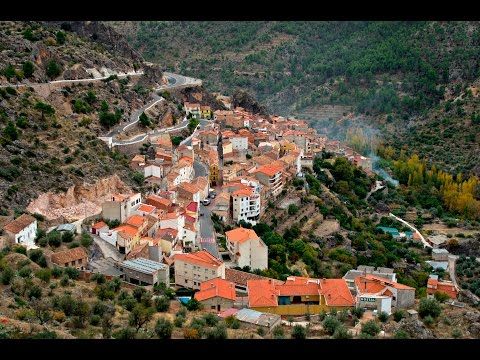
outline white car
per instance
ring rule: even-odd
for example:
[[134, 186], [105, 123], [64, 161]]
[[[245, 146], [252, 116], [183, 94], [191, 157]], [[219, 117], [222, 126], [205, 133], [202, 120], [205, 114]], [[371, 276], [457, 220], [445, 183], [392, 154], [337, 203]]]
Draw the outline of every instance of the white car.
[[202, 204], [206, 206], [208, 206], [211, 202], [211, 200], [207, 198], [207, 199], [202, 200]]

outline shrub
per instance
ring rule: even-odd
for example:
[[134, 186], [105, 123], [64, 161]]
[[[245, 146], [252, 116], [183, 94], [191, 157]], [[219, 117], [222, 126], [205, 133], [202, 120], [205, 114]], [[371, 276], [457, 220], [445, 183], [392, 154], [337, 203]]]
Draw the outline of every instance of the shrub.
[[55, 230], [52, 231], [46, 235], [48, 243], [48, 245], [53, 247], [57, 247], [61, 245], [61, 236], [60, 232], [59, 232]]
[[432, 316], [428, 315], [423, 318], [424, 325], [425, 324], [427, 326], [432, 326], [434, 322], [434, 318]]
[[427, 316], [431, 316], [432, 318], [436, 318], [440, 315], [441, 311], [441, 307], [439, 302], [437, 300], [433, 299], [424, 298], [420, 300], [419, 311], [419, 316], [423, 318]]
[[265, 335], [265, 331], [263, 327], [258, 327], [257, 330], [257, 334], [263, 337]]
[[62, 70], [60, 66], [56, 61], [52, 59], [47, 64], [46, 71], [46, 75], [51, 78], [55, 78], [55, 77], [59, 76]]
[[307, 336], [307, 329], [304, 327], [300, 325], [295, 325], [292, 330], [292, 332], [291, 337], [295, 339], [305, 339]]
[[373, 320], [370, 320], [361, 325], [363, 326], [361, 328], [361, 333], [366, 334], [370, 336], [375, 337], [380, 332], [380, 328], [377, 323]]
[[24, 278], [28, 278], [30, 277], [32, 273], [32, 269], [28, 266], [24, 266], [18, 271], [18, 275]]
[[33, 338], [31, 339], [57, 339], [57, 335], [55, 331], [44, 330], [44, 331], [39, 332], [31, 337]]
[[54, 278], [58, 278], [63, 274], [63, 270], [60, 268], [56, 266], [52, 269], [52, 275]]
[[454, 329], [453, 329], [451, 334], [453, 338], [457, 339], [462, 337], [463, 335], [461, 330], [457, 328], [456, 328]]
[[363, 308], [357, 307], [351, 310], [352, 315], [356, 316], [359, 319], [361, 319], [365, 311], [365, 309]]
[[101, 321], [101, 317], [99, 315], [93, 314], [90, 318], [90, 324], [93, 326], [97, 326], [99, 325]]
[[91, 278], [91, 280], [95, 281], [100, 285], [105, 283], [106, 281], [106, 279], [104, 275], [99, 273], [95, 273]]
[[61, 323], [65, 321], [66, 317], [63, 311], [54, 311], [53, 314], [53, 320]]
[[3, 270], [1, 274], [1, 281], [3, 285], [10, 285], [11, 282], [15, 274], [13, 270], [8, 266], [6, 266]]
[[92, 309], [92, 313], [101, 317], [106, 313], [107, 309], [107, 305], [101, 301], [96, 301], [93, 306]]
[[225, 318], [225, 322], [228, 328], [237, 329], [239, 329], [241, 325], [240, 321], [235, 317], [233, 316], [227, 316], [229, 317]]
[[298, 206], [297, 206], [294, 204], [290, 204], [288, 207], [288, 213], [289, 215], [293, 215], [297, 214], [299, 210]]
[[207, 338], [209, 339], [218, 340], [223, 339], [227, 339], [227, 330], [225, 325], [220, 323], [221, 324], [217, 324], [214, 328], [207, 332]]
[[394, 335], [394, 338], [397, 339], [408, 339], [409, 337], [408, 333], [406, 331], [399, 329], [401, 330], [396, 331]]
[[191, 298], [185, 305], [186, 308], [190, 311], [195, 311], [200, 309], [201, 307], [201, 305], [199, 301], [194, 298]]
[[399, 322], [404, 318], [405, 314], [403, 310], [397, 310], [393, 313], [393, 317], [396, 322]]
[[68, 275], [64, 275], [60, 281], [60, 285], [64, 287], [68, 286], [70, 283], [70, 277], [69, 279]]
[[27, 251], [25, 247], [21, 246], [15, 246], [13, 249], [14, 252], [22, 254], [26, 256], [27, 255]]
[[335, 331], [337, 327], [341, 325], [340, 321], [335, 317], [331, 315], [325, 317], [322, 323], [322, 325], [327, 334], [332, 335]]
[[272, 332], [273, 335], [275, 339], [283, 339], [284, 337], [284, 331], [282, 327], [280, 326], [276, 326]]
[[38, 278], [44, 282], [48, 284], [50, 281], [52, 275], [52, 271], [50, 269], [46, 268], [45, 269], [41, 269], [36, 272], [35, 275]]
[[185, 328], [183, 331], [184, 338], [187, 339], [199, 339], [201, 338], [199, 334], [197, 329], [191, 328]]
[[64, 273], [71, 279], [74, 280], [78, 279], [78, 278], [80, 274], [79, 270], [75, 268], [71, 267], [67, 267], [64, 269]]
[[57, 44], [61, 45], [65, 43], [66, 37], [65, 33], [62, 31], [58, 31], [56, 34], [56, 40]]
[[443, 303], [451, 298], [445, 293], [443, 292], [436, 292], [434, 295], [434, 297], [438, 302]]
[[64, 231], [62, 235], [62, 242], [65, 243], [70, 243], [72, 242], [74, 238], [74, 234], [73, 233], [69, 231]]
[[93, 243], [93, 239], [92, 236], [86, 233], [83, 233], [81, 237], [81, 241], [80, 242], [82, 246], [86, 248], [90, 247]]
[[172, 333], [173, 329], [173, 325], [171, 321], [167, 319], [163, 318], [161, 318], [157, 320], [155, 327], [155, 332], [160, 339], [167, 339], [171, 338]]
[[114, 332], [112, 336], [116, 339], [126, 340], [129, 339], [135, 339], [135, 334], [136, 336], [135, 330], [129, 327], [126, 328], [122, 329], [121, 329], [115, 332]]
[[379, 313], [378, 318], [382, 323], [383, 321], [383, 323], [387, 321], [389, 317], [388, 313], [382, 311], [382, 312]]
[[165, 296], [161, 296], [156, 298], [155, 299], [155, 307], [158, 312], [166, 312], [169, 310], [170, 306], [170, 300]]
[[210, 326], [214, 326], [218, 324], [219, 318], [215, 315], [211, 313], [208, 313], [204, 315], [203, 318], [206, 324], [206, 325]]
[[177, 315], [174, 320], [174, 324], [176, 328], [177, 327], [181, 328], [185, 322], [185, 316], [179, 316], [177, 312]]
[[333, 334], [333, 338], [338, 339], [351, 339], [352, 337], [352, 336], [346, 327], [342, 324], [340, 324], [335, 330], [335, 331]]

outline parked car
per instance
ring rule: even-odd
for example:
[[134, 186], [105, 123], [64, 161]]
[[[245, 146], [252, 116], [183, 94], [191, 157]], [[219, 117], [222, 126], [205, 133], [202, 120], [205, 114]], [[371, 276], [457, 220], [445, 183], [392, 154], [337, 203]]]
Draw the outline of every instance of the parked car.
[[207, 198], [207, 199], [202, 200], [202, 204], [206, 206], [208, 206], [211, 202], [211, 200]]

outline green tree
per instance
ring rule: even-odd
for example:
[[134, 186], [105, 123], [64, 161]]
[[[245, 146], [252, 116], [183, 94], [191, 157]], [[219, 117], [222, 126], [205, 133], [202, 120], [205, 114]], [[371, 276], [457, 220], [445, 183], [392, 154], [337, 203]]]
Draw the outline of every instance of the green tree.
[[288, 213], [289, 215], [293, 215], [297, 214], [299, 210], [298, 206], [297, 206], [294, 204], [290, 204], [288, 207]]
[[93, 239], [91, 235], [87, 233], [83, 233], [81, 236], [81, 245], [86, 248], [89, 248], [93, 243]]
[[139, 123], [140, 121], [141, 126], [146, 127], [150, 126], [151, 124], [151, 122], [148, 116], [143, 112], [142, 113], [139, 118]]
[[3, 285], [10, 285], [11, 282], [14, 277], [15, 273], [11, 267], [7, 265], [7, 266], [4, 267], [2, 272], [1, 273], [1, 281]]
[[42, 120], [46, 119], [45, 118], [45, 116], [50, 116], [55, 114], [55, 109], [51, 106], [50, 105], [39, 101], [39, 102], [36, 103], [34, 107], [35, 109], [41, 112], [42, 116]]
[[4, 76], [9, 80], [12, 78], [14, 78], [16, 75], [16, 71], [13, 65], [12, 64], [8, 64], [2, 71]]
[[32, 77], [35, 69], [33, 63], [29, 61], [25, 61], [22, 65], [22, 70], [25, 77], [28, 78]]
[[420, 317], [424, 318], [425, 317], [430, 316], [435, 319], [436, 318], [440, 315], [441, 311], [441, 307], [439, 302], [435, 299], [428, 298], [424, 298], [420, 300], [419, 309], [419, 313]]
[[46, 72], [47, 76], [52, 79], [55, 78], [61, 74], [62, 70], [61, 66], [54, 60], [52, 59], [47, 63]]
[[283, 339], [284, 337], [284, 331], [282, 327], [281, 326], [277, 326], [273, 329], [272, 333], [275, 339]]
[[376, 320], [370, 320], [362, 324], [361, 331], [361, 333], [366, 334], [370, 336], [375, 337], [380, 332], [380, 328], [376, 322], [374, 321]]
[[307, 335], [307, 329], [304, 327], [300, 325], [295, 325], [292, 330], [292, 332], [291, 337], [295, 339], [306, 339]]
[[160, 339], [170, 339], [172, 335], [173, 328], [173, 324], [170, 320], [163, 318], [161, 318], [157, 320], [155, 327], [155, 332]]
[[19, 135], [19, 131], [16, 127], [15, 123], [12, 121], [8, 121], [7, 125], [4, 129], [3, 131], [4, 137], [11, 141], [14, 141], [18, 139]]
[[338, 339], [351, 339], [352, 337], [352, 336], [346, 327], [342, 324], [340, 324], [335, 330], [335, 331], [333, 334], [333, 338]]
[[341, 324], [339, 320], [335, 317], [330, 315], [325, 317], [322, 323], [322, 325], [326, 333], [330, 335], [333, 335], [338, 326], [342, 325]]
[[161, 296], [156, 298], [155, 297], [154, 304], [155, 302], [155, 307], [158, 312], [166, 312], [169, 310], [170, 306], [170, 299], [165, 296]]
[[152, 319], [154, 311], [153, 308], [148, 308], [144, 306], [141, 304], [137, 304], [133, 309], [130, 314], [129, 317], [129, 325], [134, 327], [137, 333], [140, 329]]
[[65, 43], [66, 39], [66, 34], [62, 31], [58, 31], [56, 34], [56, 42], [61, 45]]

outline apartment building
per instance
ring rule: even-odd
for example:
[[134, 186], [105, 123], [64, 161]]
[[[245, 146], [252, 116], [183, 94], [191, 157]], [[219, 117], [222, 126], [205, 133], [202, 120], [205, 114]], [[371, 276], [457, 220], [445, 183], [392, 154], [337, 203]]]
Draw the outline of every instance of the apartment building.
[[178, 254], [174, 255], [175, 284], [179, 286], [196, 290], [199, 289], [202, 282], [216, 278], [225, 278], [225, 264], [220, 260], [216, 258], [208, 252], [204, 250], [192, 253]]
[[258, 236], [254, 230], [240, 227], [226, 232], [225, 235], [226, 236], [227, 248], [233, 261], [240, 267], [248, 266], [252, 270], [258, 269], [262, 270], [268, 268], [268, 247]]
[[278, 165], [274, 165], [270, 164], [261, 166], [254, 171], [254, 175], [267, 190], [267, 197], [271, 197], [276, 198], [280, 194], [283, 189], [284, 184], [282, 177], [282, 167]]
[[232, 218], [234, 222], [238, 222], [242, 220], [255, 224], [259, 217], [260, 213], [261, 204], [260, 193], [256, 192], [252, 187], [245, 186], [244, 188], [237, 190], [232, 193]]
[[109, 201], [105, 201], [102, 205], [102, 215], [103, 219], [112, 220], [117, 220], [122, 223], [137, 210], [141, 203], [141, 193], [136, 193], [131, 195], [117, 194], [113, 195]]

